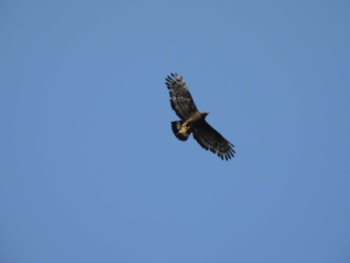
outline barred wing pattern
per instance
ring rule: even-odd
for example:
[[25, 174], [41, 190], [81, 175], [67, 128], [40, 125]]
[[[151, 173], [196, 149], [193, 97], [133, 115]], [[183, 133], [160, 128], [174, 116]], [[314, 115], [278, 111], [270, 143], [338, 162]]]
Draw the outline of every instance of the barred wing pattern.
[[169, 88], [171, 107], [181, 119], [187, 119], [191, 117], [196, 111], [198, 111], [193, 100], [191, 95], [187, 88], [187, 86], [182, 77], [176, 73], [171, 73], [166, 79], [166, 83], [168, 90]]
[[217, 154], [221, 159], [226, 160], [231, 159], [234, 155], [235, 152], [233, 148], [234, 146], [228, 141], [219, 133], [204, 120], [194, 125], [192, 132], [195, 139], [205, 150], [209, 150], [215, 154]]

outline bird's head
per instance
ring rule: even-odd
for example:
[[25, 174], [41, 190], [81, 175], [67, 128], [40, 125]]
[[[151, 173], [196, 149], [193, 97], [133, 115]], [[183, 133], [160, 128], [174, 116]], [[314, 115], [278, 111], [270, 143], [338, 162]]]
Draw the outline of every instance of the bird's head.
[[201, 115], [204, 119], [209, 113], [210, 112], [202, 112]]

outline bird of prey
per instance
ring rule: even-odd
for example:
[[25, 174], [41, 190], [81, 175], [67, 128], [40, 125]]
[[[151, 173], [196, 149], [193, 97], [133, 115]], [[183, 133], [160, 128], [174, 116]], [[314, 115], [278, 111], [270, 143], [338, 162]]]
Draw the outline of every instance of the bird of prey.
[[228, 160], [234, 157], [235, 152], [233, 148], [235, 146], [228, 141], [223, 136], [207, 123], [205, 119], [209, 112], [199, 112], [185, 83], [182, 77], [176, 73], [171, 73], [166, 79], [166, 85], [170, 94], [170, 102], [172, 108], [180, 119], [181, 120], [171, 122], [172, 130], [177, 138], [182, 141], [186, 141], [192, 132], [194, 138], [205, 150], [209, 150], [224, 160]]

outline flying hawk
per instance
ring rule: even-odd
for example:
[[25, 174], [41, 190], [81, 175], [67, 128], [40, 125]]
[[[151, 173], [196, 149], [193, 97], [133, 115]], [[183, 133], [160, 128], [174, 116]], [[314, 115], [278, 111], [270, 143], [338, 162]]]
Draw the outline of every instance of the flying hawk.
[[209, 150], [218, 155], [222, 159], [228, 160], [234, 157], [235, 152], [233, 148], [235, 146], [228, 141], [223, 136], [207, 123], [205, 119], [209, 112], [200, 113], [197, 108], [188, 89], [186, 84], [181, 76], [176, 73], [171, 73], [166, 79], [166, 85], [169, 90], [171, 106], [181, 120], [171, 122], [172, 130], [177, 138], [182, 141], [186, 141], [192, 132], [194, 138], [205, 150]]

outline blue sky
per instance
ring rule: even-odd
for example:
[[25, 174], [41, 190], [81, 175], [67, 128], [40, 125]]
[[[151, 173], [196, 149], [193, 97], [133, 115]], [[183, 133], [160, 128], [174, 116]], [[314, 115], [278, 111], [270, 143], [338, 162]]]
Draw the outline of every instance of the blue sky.
[[[0, 1], [0, 97], [1, 137], [0, 158], [0, 258], [3, 263], [72, 262], [244, 262], [349, 262], [350, 223], [350, 117], [350, 15], [349, 1], [46, 1]], [[183, 75], [200, 111], [210, 111], [207, 121], [235, 145], [236, 157], [228, 163], [204, 150], [191, 138], [185, 143], [178, 141], [171, 132], [170, 122], [177, 119], [169, 104], [169, 95], [164, 83], [166, 75], [175, 71]]]

